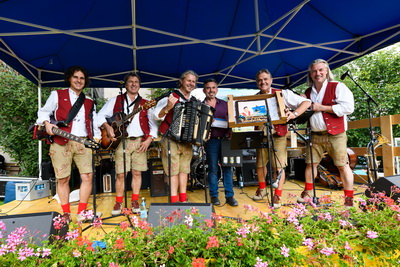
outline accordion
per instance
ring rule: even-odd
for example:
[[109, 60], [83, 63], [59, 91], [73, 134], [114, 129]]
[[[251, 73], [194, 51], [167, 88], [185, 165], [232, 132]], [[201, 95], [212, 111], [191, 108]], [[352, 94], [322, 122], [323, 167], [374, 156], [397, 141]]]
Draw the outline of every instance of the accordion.
[[190, 101], [188, 102], [180, 102], [175, 105], [173, 111], [173, 118], [172, 122], [170, 126], [170, 136], [177, 141], [180, 142], [190, 143], [197, 146], [201, 146], [207, 141], [213, 117], [213, 108], [199, 101]]

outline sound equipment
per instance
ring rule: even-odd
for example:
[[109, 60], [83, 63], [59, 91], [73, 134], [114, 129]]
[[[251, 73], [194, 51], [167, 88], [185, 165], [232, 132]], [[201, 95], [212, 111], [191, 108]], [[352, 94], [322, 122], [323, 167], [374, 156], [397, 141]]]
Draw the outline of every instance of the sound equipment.
[[287, 171], [288, 173], [287, 177], [298, 180], [303, 181], [305, 181], [305, 169], [306, 167], [305, 158], [289, 158], [288, 163]]
[[150, 194], [152, 197], [161, 196], [167, 196], [168, 194], [168, 186], [166, 182], [165, 181], [164, 172], [162, 163], [161, 158], [153, 158], [148, 160], [149, 171], [150, 179], [149, 178], [150, 186]]
[[[192, 215], [198, 222], [202, 223], [206, 219], [213, 219], [212, 215], [215, 211], [214, 210], [214, 206], [210, 203], [151, 203], [149, 208], [148, 217], [148, 223], [154, 227], [160, 226], [166, 226], [170, 227], [174, 225], [183, 224], [185, 220], [185, 216], [188, 216], [188, 214], [192, 214]], [[205, 216], [197, 217], [190, 212], [192, 208], [198, 209], [198, 213]], [[189, 212], [186, 211], [189, 210]]]
[[224, 167], [241, 167], [243, 158], [242, 157], [242, 150], [240, 149], [231, 149], [231, 140], [223, 140], [221, 143], [221, 165]]
[[258, 185], [258, 180], [256, 168], [256, 161], [254, 160], [243, 160], [243, 162], [242, 167], [240, 167], [236, 168], [236, 178], [241, 177], [244, 186]]
[[174, 106], [172, 122], [170, 129], [171, 137], [177, 141], [180, 142], [190, 143], [199, 146], [203, 145], [208, 138], [213, 116], [213, 112], [211, 107], [199, 101], [191, 101], [187, 102], [179, 102]]
[[6, 226], [6, 230], [2, 232], [4, 236], [9, 234], [17, 228], [23, 227], [25, 226], [28, 232], [23, 239], [37, 245], [42, 245], [42, 241], [49, 240], [51, 243], [53, 240], [53, 235], [63, 236], [67, 233], [68, 229], [68, 225], [64, 225], [60, 230], [55, 230], [53, 223], [53, 218], [61, 215], [56, 212], [46, 212], [42, 213], [36, 213], [16, 215], [2, 216], [1, 215], [0, 219]]
[[393, 192], [393, 187], [395, 186], [400, 189], [400, 175], [394, 175], [396, 176], [392, 176], [382, 177], [378, 179], [370, 185], [370, 186], [365, 192], [366, 197], [371, 197], [372, 195], [371, 193], [385, 192], [386, 196], [390, 197], [394, 200], [397, 201], [400, 197], [400, 193], [396, 192]]

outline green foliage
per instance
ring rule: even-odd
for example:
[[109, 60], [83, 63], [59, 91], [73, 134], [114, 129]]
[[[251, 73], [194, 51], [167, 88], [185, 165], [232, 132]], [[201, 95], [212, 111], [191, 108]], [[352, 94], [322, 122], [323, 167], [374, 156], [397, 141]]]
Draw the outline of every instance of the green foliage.
[[[11, 69], [4, 65], [0, 65], [0, 119], [1, 123], [0, 128], [0, 144], [3, 148], [5, 152], [9, 154], [15, 161], [19, 163], [22, 169], [21, 175], [37, 176], [38, 172], [38, 141], [32, 139], [32, 133], [28, 133], [28, 128], [36, 121], [38, 101], [37, 92], [37, 87], [22, 76], [18, 74]], [[49, 95], [49, 90], [43, 88], [42, 91], [45, 98]]]

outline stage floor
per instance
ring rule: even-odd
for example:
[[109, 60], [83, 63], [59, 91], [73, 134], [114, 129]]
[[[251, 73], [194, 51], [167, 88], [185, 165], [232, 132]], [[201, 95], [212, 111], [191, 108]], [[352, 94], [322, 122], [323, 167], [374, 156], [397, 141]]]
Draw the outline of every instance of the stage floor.
[[[240, 205], [236, 207], [232, 207], [225, 203], [225, 198], [221, 183], [219, 197], [221, 202], [221, 206], [214, 206], [216, 214], [229, 218], [245, 218], [244, 205], [251, 205], [256, 207], [262, 211], [268, 211], [269, 207], [270, 195], [262, 200], [258, 201], [251, 200], [257, 189], [257, 186], [246, 186], [241, 189], [236, 187], [234, 188], [235, 196]], [[1, 216], [35, 213], [48, 212], [52, 211], [62, 213], [60, 205], [56, 200], [50, 197], [40, 199], [31, 201], [19, 201], [15, 200], [6, 204], [0, 205], [0, 212]], [[285, 183], [282, 199], [283, 206], [277, 211], [282, 212], [296, 202], [296, 196], [300, 195], [304, 187], [304, 182], [296, 180], [290, 180]], [[113, 206], [115, 202], [115, 193], [102, 193], [96, 195], [96, 200], [97, 211], [102, 212], [102, 218], [110, 217]], [[102, 221], [105, 223], [110, 223], [114, 225], [104, 225], [101, 230], [90, 227], [87, 232], [87, 236], [100, 235], [113, 230], [120, 222], [127, 220], [125, 216], [116, 216]], [[340, 203], [343, 203], [343, 190], [331, 190], [318, 184], [316, 185], [317, 198], [323, 195], [329, 195]], [[198, 203], [206, 203], [205, 193], [205, 189], [196, 189], [192, 191], [188, 191], [188, 199], [194, 206]], [[148, 207], [151, 203], [168, 203], [168, 196], [155, 197], [151, 197], [149, 188], [140, 191], [140, 198], [145, 196]], [[364, 185], [355, 184], [354, 189], [356, 194], [363, 194], [365, 190]], [[72, 217], [73, 221], [76, 220], [74, 215], [77, 211], [77, 202], [71, 203]], [[131, 191], [127, 191], [128, 205], [130, 209], [130, 201]], [[93, 197], [91, 196], [88, 209], [93, 207]], [[83, 228], [89, 225], [84, 223]], [[210, 202], [209, 196], [207, 201]]]

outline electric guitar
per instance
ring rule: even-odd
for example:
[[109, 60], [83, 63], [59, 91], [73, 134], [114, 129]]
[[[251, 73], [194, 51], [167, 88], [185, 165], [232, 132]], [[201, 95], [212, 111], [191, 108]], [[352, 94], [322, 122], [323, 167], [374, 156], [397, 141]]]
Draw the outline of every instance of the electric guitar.
[[[159, 100], [165, 96], [163, 95], [155, 99], [147, 101], [143, 106], [141, 106], [134, 110], [129, 114], [125, 116], [124, 120], [121, 112], [117, 112], [111, 117], [107, 119], [107, 123], [113, 128], [116, 140], [117, 141], [112, 141], [109, 137], [105, 128], [102, 127], [100, 128], [102, 137], [101, 143], [101, 147], [106, 150], [115, 150], [121, 142], [123, 133], [123, 127], [127, 128], [132, 119], [135, 115], [143, 110], [147, 110], [156, 105]], [[129, 135], [125, 130], [125, 136]]]
[[[53, 126], [52, 131], [55, 135], [60, 136], [79, 143], [83, 144], [86, 148], [96, 149], [96, 150], [100, 148], [100, 145], [93, 140], [86, 138], [82, 138], [55, 127], [54, 128]], [[52, 136], [48, 135], [44, 126], [40, 126], [36, 125], [33, 133], [34, 139], [42, 140], [45, 139], [49, 140], [50, 143], [53, 143]]]

